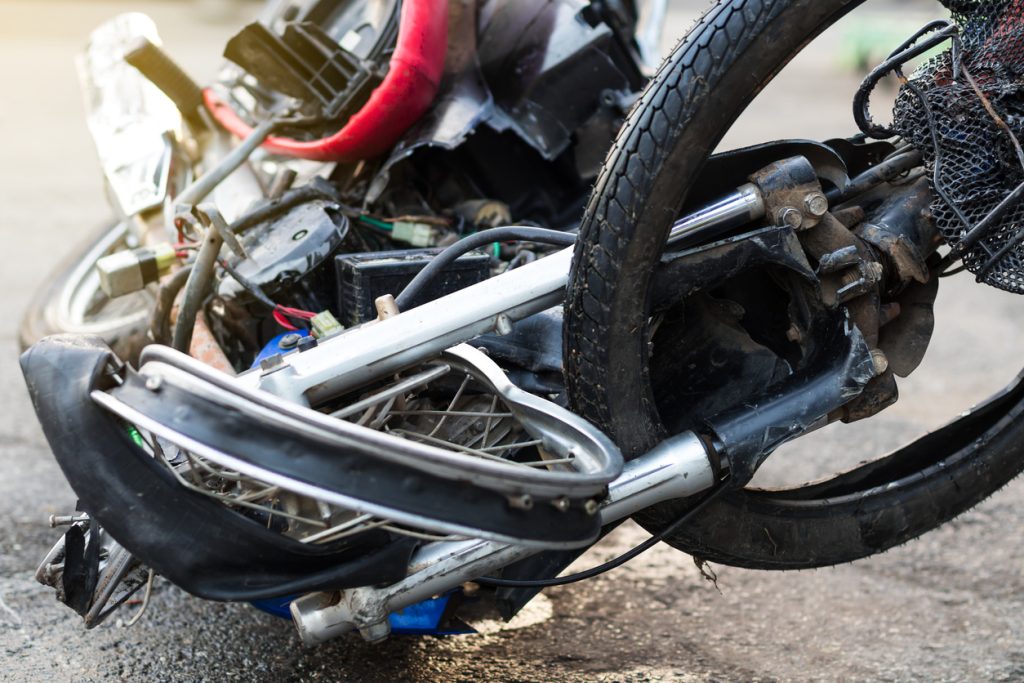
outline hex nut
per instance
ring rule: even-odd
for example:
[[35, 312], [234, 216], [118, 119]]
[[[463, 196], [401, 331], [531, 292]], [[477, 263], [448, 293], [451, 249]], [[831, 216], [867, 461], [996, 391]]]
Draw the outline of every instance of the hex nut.
[[803, 215], [799, 210], [793, 207], [784, 207], [778, 211], [778, 219], [779, 225], [787, 226], [795, 230], [800, 228], [803, 223]]
[[829, 206], [827, 198], [819, 192], [815, 192], [807, 195], [805, 199], [805, 207], [808, 213], [813, 216], [818, 217], [824, 216], [828, 212]]

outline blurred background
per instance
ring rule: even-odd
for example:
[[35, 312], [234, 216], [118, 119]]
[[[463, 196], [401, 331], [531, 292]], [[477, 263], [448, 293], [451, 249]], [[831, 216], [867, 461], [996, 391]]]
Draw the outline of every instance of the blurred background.
[[[663, 546], [597, 581], [547, 591], [516, 621], [481, 635], [444, 638], [394, 638], [380, 646], [367, 646], [356, 636], [304, 651], [289, 624], [242, 605], [207, 604], [159, 581], [148, 614], [130, 631], [115, 618], [90, 632], [30, 576], [59, 533], [47, 527], [47, 515], [72, 510], [75, 503], [37, 427], [17, 366], [16, 326], [29, 298], [54, 264], [109, 215], [94, 149], [86, 130], [73, 60], [94, 26], [121, 11], [144, 11], [158, 23], [166, 49], [201, 83], [214, 77], [224, 43], [259, 9], [256, 0], [190, 0], [172, 1], [0, 0], [0, 230], [5, 251], [0, 271], [0, 474], [0, 658], [7, 681], [518, 680], [1019, 680], [1024, 679], [1024, 576], [1024, 487], [1019, 480], [976, 509], [927, 537], [879, 557], [829, 570], [771, 575], [717, 566], [718, 589], [702, 577], [689, 558]], [[901, 403], [865, 423], [824, 429], [774, 455], [759, 478], [765, 484], [802, 481], [878, 455], [942, 423], [1011, 380], [1024, 363], [1024, 300], [978, 285], [967, 274], [944, 281], [939, 298], [936, 333], [925, 365], [901, 385]], [[823, 139], [853, 133], [850, 99], [864, 72], [918, 27], [943, 13], [937, 2], [870, 0], [808, 48], [756, 102], [722, 146], [732, 147], [786, 137]], [[664, 47], [670, 49], [706, 6], [701, 0], [671, 0]], [[588, 567], [636, 543], [644, 533], [627, 524], [577, 563]], [[888, 106], [883, 93], [874, 104], [880, 119]]]

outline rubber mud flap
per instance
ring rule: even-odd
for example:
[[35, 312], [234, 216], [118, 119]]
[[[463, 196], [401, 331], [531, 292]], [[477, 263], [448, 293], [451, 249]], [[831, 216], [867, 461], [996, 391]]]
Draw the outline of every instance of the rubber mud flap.
[[40, 341], [21, 356], [21, 365], [35, 410], [54, 455], [80, 501], [80, 507], [138, 559], [189, 593], [206, 599], [239, 601], [271, 598], [302, 592], [332, 590], [397, 581], [404, 578], [409, 557], [416, 543], [411, 539], [397, 539], [385, 531], [373, 530], [332, 544], [307, 545], [273, 532], [214, 501], [182, 489], [166, 469], [134, 444], [124, 425], [94, 404], [89, 395], [93, 390], [110, 388], [114, 382], [107, 369], [119, 364], [109, 347], [97, 337], [53, 336]]

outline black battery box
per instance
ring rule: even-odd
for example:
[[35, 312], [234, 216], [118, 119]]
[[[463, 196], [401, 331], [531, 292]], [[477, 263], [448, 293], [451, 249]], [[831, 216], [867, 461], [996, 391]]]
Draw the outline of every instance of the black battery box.
[[[387, 294], [398, 295], [407, 284], [439, 253], [440, 249], [414, 249], [394, 251], [346, 254], [335, 257], [338, 299], [339, 319], [344, 326], [351, 326], [377, 318], [374, 300]], [[460, 257], [444, 269], [425, 289], [420, 301], [433, 300], [487, 279], [490, 275], [490, 256], [474, 250]]]

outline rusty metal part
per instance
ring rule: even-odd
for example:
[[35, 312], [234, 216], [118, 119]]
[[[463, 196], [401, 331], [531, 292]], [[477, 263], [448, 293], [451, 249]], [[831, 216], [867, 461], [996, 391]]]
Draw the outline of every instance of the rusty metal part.
[[847, 227], [852, 229], [861, 224], [865, 218], [865, 213], [863, 208], [859, 206], [847, 206], [831, 212], [834, 218]]
[[860, 260], [860, 253], [855, 245], [850, 245], [832, 252], [825, 254], [819, 259], [818, 274], [832, 274], [856, 265]]
[[201, 310], [196, 317], [189, 353], [193, 357], [211, 367], [231, 375], [235, 374], [234, 369], [209, 327], [204, 314]]
[[927, 179], [922, 177], [911, 185], [888, 194], [886, 199], [856, 231], [857, 236], [869, 243], [881, 252], [892, 266], [891, 274], [896, 276], [887, 283], [888, 290], [898, 290], [911, 281], [922, 283], [928, 282], [930, 274], [926, 261], [941, 242], [930, 208], [933, 196]]
[[749, 180], [761, 190], [766, 210], [766, 215], [778, 225], [784, 225], [799, 230], [806, 230], [815, 227], [828, 210], [828, 201], [823, 192], [813, 165], [804, 156], [794, 156], [768, 165], [749, 177]]
[[[800, 238], [806, 252], [820, 264], [824, 262], [827, 268], [836, 267], [842, 263], [850, 263], [848, 267], [821, 274], [822, 294], [824, 302], [831, 307], [847, 304], [853, 320], [871, 347], [876, 349], [880, 325], [879, 320], [880, 294], [878, 285], [881, 271], [875, 257], [865, 243], [855, 237], [846, 226], [830, 214], [825, 214], [814, 229], [801, 232]], [[851, 250], [855, 251], [858, 257], [855, 261], [851, 254]]]
[[925, 284], [913, 282], [901, 292], [893, 306], [897, 306], [899, 313], [889, 322], [883, 326], [880, 335], [879, 346], [887, 355], [890, 367], [898, 377], [908, 377], [922, 362], [935, 326], [934, 303], [937, 295], [939, 282], [938, 278], [933, 278]]

